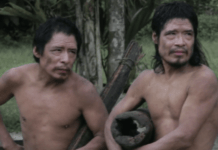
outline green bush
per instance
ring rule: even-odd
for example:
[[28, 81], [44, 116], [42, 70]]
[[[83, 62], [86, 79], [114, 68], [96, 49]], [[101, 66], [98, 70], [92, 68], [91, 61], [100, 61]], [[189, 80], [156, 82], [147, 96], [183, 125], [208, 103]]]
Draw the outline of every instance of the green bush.
[[201, 14], [203, 15], [199, 15], [199, 24], [198, 35], [199, 33], [198, 37], [202, 39], [213, 40], [215, 40], [217, 38], [218, 34], [218, 15], [211, 15]]

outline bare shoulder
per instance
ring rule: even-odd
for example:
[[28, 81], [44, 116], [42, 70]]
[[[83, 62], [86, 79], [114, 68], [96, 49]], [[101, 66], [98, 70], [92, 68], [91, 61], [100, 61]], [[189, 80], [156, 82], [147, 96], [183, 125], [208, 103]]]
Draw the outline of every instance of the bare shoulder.
[[194, 72], [191, 78], [191, 82], [189, 83], [196, 84], [200, 84], [205, 83], [203, 84], [208, 84], [216, 86], [218, 85], [217, 80], [217, 78], [213, 71], [208, 67], [204, 65], [203, 65], [199, 67], [194, 71]]
[[143, 70], [145, 71], [141, 72], [139, 76], [142, 76], [146, 78], [150, 78], [151, 77], [155, 74], [153, 70]]
[[144, 70], [144, 71], [139, 74], [139, 75], [134, 81], [132, 85], [133, 86], [137, 85], [138, 86], [146, 86], [149, 82], [149, 81], [153, 80], [152, 79], [155, 75], [154, 71], [152, 70]]
[[1, 98], [5, 99], [0, 103], [5, 102], [7, 102], [4, 100], [8, 100], [8, 97], [13, 95], [12, 94], [21, 86], [24, 85], [25, 82], [23, 81], [26, 81], [26, 77], [28, 73], [29, 72], [30, 72], [28, 68], [31, 68], [32, 65], [24, 65], [19, 67], [13, 68], [9, 70], [2, 75], [0, 79], [0, 92]]
[[80, 98], [81, 102], [84, 101], [82, 102], [89, 103], [91, 101], [95, 101], [100, 99], [100, 97], [95, 87], [90, 81], [79, 75], [75, 73], [74, 73], [73, 77], [74, 79], [72, 80], [76, 82], [75, 83], [74, 85], [78, 95]]
[[145, 71], [141, 72], [131, 85], [129, 88], [127, 93], [124, 99], [125, 101], [125, 99], [129, 99], [131, 96], [133, 100], [134, 98], [134, 102], [138, 102], [135, 100], [138, 99], [141, 101], [142, 97], [143, 99], [145, 95], [145, 92], [147, 88], [150, 84], [150, 83], [155, 75], [154, 71], [152, 70], [143, 70]]
[[5, 81], [13, 83], [21, 83], [25, 78], [28, 72], [30, 72], [30, 69], [34, 66], [36, 65], [34, 64], [29, 64], [25, 65], [9, 69], [9, 70], [2, 75], [2, 79]]
[[86, 93], [93, 92], [91, 91], [95, 90], [95, 86], [88, 80], [81, 76], [76, 73], [73, 74], [74, 81], [76, 81], [76, 85], [78, 92], [83, 93], [83, 94]]
[[193, 73], [190, 79], [189, 84], [189, 93], [197, 93], [197, 95], [202, 97], [206, 95], [209, 97], [214, 97], [214, 99], [218, 99], [218, 84], [217, 79], [214, 73], [209, 67], [203, 65], [199, 67], [197, 67], [197, 68]]
[[75, 88], [77, 95], [77, 97], [79, 101], [80, 106], [82, 110], [87, 109], [95, 108], [98, 109], [103, 109], [104, 107], [103, 102], [98, 93], [95, 87], [90, 81], [75, 73], [74, 74], [74, 81], [76, 80]]

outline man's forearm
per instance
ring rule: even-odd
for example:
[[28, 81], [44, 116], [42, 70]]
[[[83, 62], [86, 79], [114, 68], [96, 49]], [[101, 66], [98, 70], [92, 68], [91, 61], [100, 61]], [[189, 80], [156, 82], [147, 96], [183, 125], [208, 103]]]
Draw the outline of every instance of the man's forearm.
[[91, 141], [84, 146], [76, 150], [105, 150], [106, 149], [106, 145], [105, 140], [103, 136], [95, 136]]
[[186, 140], [186, 139], [183, 134], [181, 134], [175, 130], [170, 133], [166, 135], [160, 139], [155, 142], [146, 145], [136, 149], [134, 150], [176, 150], [185, 149], [191, 146], [190, 141], [191, 140]]
[[105, 138], [108, 150], [122, 150], [120, 146], [116, 143], [112, 136], [110, 128], [111, 124], [111, 122], [112, 121], [108, 120], [105, 127]]
[[8, 132], [2, 120], [2, 117], [0, 113], [0, 140], [2, 144], [2, 147], [6, 149], [8, 147], [13, 145], [17, 145], [15, 143]]

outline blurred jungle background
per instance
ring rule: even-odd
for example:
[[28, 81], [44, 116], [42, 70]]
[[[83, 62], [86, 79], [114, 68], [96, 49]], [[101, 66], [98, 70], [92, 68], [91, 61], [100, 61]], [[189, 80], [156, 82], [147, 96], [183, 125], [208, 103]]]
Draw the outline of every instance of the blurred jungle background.
[[[136, 66], [131, 72], [127, 84], [127, 88], [142, 70], [152, 68], [151, 61], [154, 54], [154, 46], [151, 39], [152, 32], [150, 27], [152, 14], [158, 5], [165, 2], [175, 1], [173, 0], [44, 0], [0, 0], [0, 76], [11, 68], [34, 62], [32, 51], [32, 41], [35, 29], [42, 23], [51, 17], [60, 16], [67, 18], [75, 22], [82, 34], [83, 38], [83, 44], [76, 63], [75, 64], [73, 70], [91, 81], [96, 87], [99, 93], [103, 89], [103, 85], [107, 83], [120, 62], [122, 58], [125, 49], [130, 41], [134, 39], [142, 46], [144, 57], [138, 62]], [[193, 6], [197, 13], [199, 18], [199, 29], [198, 37], [203, 47], [210, 66], [218, 77], [218, 50], [217, 52], [218, 44], [218, 0], [183, 0]], [[14, 97], [0, 108], [4, 122], [9, 132], [16, 132], [20, 131], [19, 113]]]

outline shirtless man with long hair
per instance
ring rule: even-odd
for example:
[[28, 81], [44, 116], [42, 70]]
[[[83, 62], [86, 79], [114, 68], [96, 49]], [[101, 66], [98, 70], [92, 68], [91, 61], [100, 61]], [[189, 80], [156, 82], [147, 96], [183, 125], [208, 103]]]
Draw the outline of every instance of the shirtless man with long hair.
[[160, 5], [155, 11], [152, 22], [152, 28], [153, 32], [152, 37], [156, 50], [154, 58], [154, 66], [153, 70], [145, 70], [137, 77], [129, 89], [126, 95], [121, 102], [118, 103], [112, 111], [106, 123], [105, 132], [106, 140], [109, 150], [120, 150], [121, 148], [114, 140], [111, 134], [110, 129], [112, 121], [117, 115], [127, 111], [133, 110], [142, 100], [146, 100], [155, 128], [155, 142], [137, 148], [137, 150], [211, 150], [218, 133], [218, 85], [216, 76], [211, 69], [207, 66], [207, 62], [197, 39], [198, 20], [196, 14], [191, 6], [183, 2], [173, 2]]
[[26, 150], [66, 150], [69, 146], [71, 141], [78, 129], [83, 117], [95, 137], [87, 144], [79, 150], [99, 150], [105, 148], [104, 135], [104, 126], [107, 116], [107, 111], [101, 99], [92, 83], [72, 71], [72, 68], [75, 61], [81, 45], [81, 37], [79, 31], [75, 25], [66, 19], [57, 17], [50, 19], [38, 28], [35, 35], [33, 45], [34, 45], [33, 52], [36, 63], [26, 65], [11, 69], [4, 74], [0, 79], [0, 104], [3, 104], [14, 96], [18, 105], [20, 113], [20, 117], [24, 147], [15, 144], [7, 131], [1, 119], [0, 120], [0, 140], [5, 150], [20, 150], [23, 148]]

